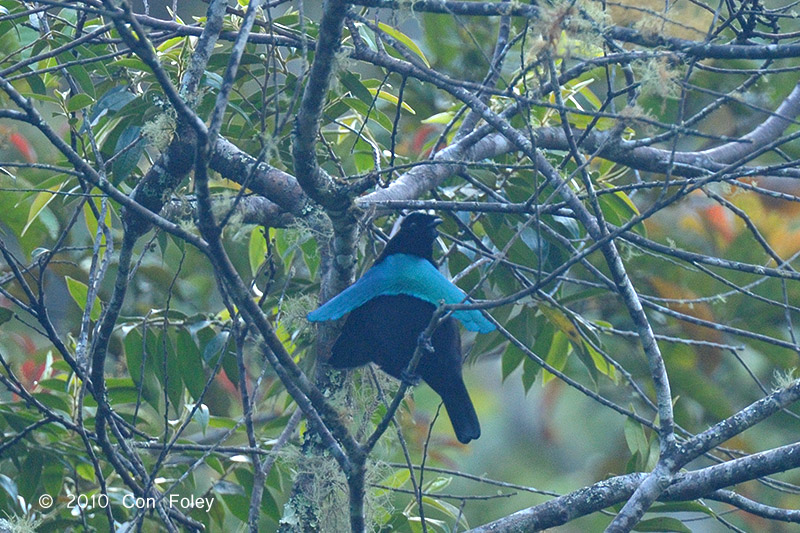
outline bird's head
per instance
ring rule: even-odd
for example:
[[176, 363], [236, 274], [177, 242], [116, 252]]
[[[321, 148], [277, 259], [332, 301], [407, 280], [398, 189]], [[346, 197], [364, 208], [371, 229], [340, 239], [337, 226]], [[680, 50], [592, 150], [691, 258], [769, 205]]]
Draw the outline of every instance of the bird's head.
[[421, 212], [412, 212], [403, 219], [397, 232], [389, 241], [380, 256], [378, 262], [387, 256], [396, 253], [402, 253], [419, 256], [433, 262], [433, 243], [438, 235], [437, 226], [442, 223], [442, 219], [437, 216]]

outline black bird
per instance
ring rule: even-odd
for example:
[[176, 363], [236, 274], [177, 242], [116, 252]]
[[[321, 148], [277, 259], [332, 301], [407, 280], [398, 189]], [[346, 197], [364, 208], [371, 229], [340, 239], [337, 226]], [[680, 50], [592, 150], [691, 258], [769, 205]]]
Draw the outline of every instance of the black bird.
[[[335, 368], [351, 368], [374, 362], [393, 377], [400, 379], [415, 351], [419, 336], [429, 323], [439, 302], [456, 303], [462, 302], [466, 295], [442, 275], [433, 264], [433, 243], [438, 234], [437, 227], [443, 220], [435, 216], [415, 211], [404, 219], [397, 234], [391, 238], [373, 266], [353, 285], [309, 315], [311, 321], [334, 320], [349, 312], [341, 333], [333, 347], [329, 364]], [[456, 319], [461, 320], [470, 330], [488, 332], [495, 328], [476, 310], [455, 312], [438, 326], [430, 339], [434, 351], [423, 353], [415, 373], [441, 396], [459, 442], [467, 443], [480, 436], [480, 424], [462, 377], [461, 339]]]

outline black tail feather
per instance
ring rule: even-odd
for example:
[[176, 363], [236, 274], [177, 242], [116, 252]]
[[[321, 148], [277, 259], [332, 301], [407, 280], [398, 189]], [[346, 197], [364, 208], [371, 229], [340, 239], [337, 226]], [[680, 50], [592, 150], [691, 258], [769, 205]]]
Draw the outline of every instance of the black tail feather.
[[480, 425], [477, 415], [470, 397], [462, 380], [450, 384], [447, 391], [441, 395], [455, 433], [457, 438], [461, 443], [466, 444], [475, 439], [479, 438], [481, 434]]

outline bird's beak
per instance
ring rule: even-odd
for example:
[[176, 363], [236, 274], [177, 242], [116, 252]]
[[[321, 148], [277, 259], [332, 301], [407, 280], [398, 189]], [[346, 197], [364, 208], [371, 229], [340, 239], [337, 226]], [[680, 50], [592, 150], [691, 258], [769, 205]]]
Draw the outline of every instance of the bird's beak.
[[431, 228], [435, 228], [443, 222], [443, 221], [441, 218], [437, 217], [430, 222], [429, 227]]

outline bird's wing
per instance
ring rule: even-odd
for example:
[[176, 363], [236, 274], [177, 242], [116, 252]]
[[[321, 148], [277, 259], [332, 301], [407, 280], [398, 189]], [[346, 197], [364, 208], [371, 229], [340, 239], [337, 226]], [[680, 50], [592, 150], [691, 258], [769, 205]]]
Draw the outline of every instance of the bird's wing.
[[[403, 294], [415, 297], [437, 306], [442, 301], [449, 304], [462, 303], [467, 295], [438, 271], [430, 262], [417, 256], [405, 254], [392, 254], [371, 268], [354, 284], [308, 315], [310, 321], [322, 321], [335, 320], [377, 296]], [[464, 324], [467, 329], [484, 333], [492, 331], [496, 328], [477, 310], [461, 310], [453, 312], [453, 316]]]

